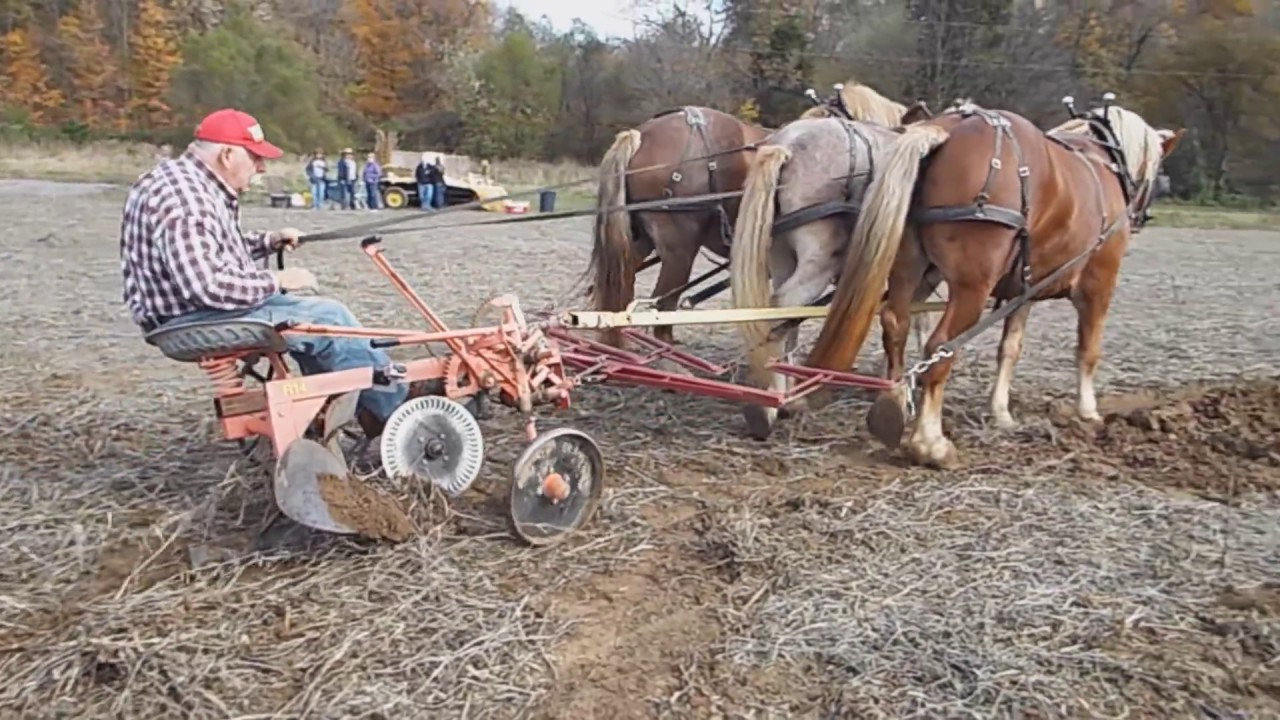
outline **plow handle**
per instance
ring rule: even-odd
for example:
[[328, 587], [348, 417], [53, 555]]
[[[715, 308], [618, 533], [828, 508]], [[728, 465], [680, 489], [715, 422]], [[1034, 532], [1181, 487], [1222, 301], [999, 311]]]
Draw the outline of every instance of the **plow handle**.
[[[275, 251], [276, 259], [276, 265], [278, 270], [283, 270], [285, 266], [284, 254], [286, 249], [282, 246]], [[288, 294], [288, 291], [281, 287], [279, 291], [282, 294]]]

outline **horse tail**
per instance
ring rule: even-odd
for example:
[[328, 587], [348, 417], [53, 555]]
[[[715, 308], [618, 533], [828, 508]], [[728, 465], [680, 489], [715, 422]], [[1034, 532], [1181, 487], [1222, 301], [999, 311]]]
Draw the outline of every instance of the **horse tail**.
[[808, 366], [839, 371], [848, 370], [855, 361], [879, 307], [906, 226], [907, 216], [922, 160], [949, 138], [949, 132], [934, 125], [913, 125], [908, 127], [890, 151], [879, 172], [866, 191], [861, 212], [853, 230], [844, 265], [829, 312], [807, 361]]
[[[764, 145], [759, 148], [746, 177], [730, 251], [730, 275], [733, 306], [741, 308], [763, 308], [772, 305], [772, 294], [769, 275], [769, 254], [773, 239], [773, 227], [776, 207], [775, 198], [781, 169], [791, 157], [791, 150], [779, 145]], [[741, 323], [740, 329], [748, 347], [753, 369], [762, 367], [768, 359], [755, 357], [758, 351], [763, 350], [771, 328], [767, 322]]]
[[[641, 133], [633, 128], [618, 132], [614, 142], [601, 161], [592, 249], [589, 266], [593, 277], [591, 291], [596, 311], [621, 311], [633, 299], [635, 282], [630, 215], [626, 210], [606, 211], [611, 207], [626, 205], [626, 176], [628, 166], [641, 144]], [[621, 330], [611, 329], [603, 333], [603, 341], [616, 347], [621, 345]]]

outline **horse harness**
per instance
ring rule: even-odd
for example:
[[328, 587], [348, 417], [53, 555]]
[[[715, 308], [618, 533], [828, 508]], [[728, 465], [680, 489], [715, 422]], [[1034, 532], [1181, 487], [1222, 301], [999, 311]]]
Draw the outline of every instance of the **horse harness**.
[[[965, 221], [993, 222], [1015, 229], [1017, 242], [1015, 266], [1001, 283], [1010, 282], [1015, 269], [1020, 276], [1023, 296], [1030, 290], [1029, 178], [1031, 170], [1025, 161], [1025, 154], [1012, 130], [1010, 120], [998, 113], [968, 104], [956, 110], [964, 116], [978, 115], [995, 129], [993, 153], [985, 183], [972, 204], [934, 207], [916, 211], [911, 219], [919, 223]], [[1077, 261], [1097, 250], [1119, 229], [1121, 222], [1127, 218], [1137, 232], [1149, 219], [1146, 206], [1136, 212], [1134, 206], [1139, 189], [1128, 171], [1123, 152], [1108, 121], [1100, 117], [1088, 115], [1082, 117], [1088, 121], [1093, 132], [1092, 140], [1107, 152], [1110, 162], [1105, 166], [1119, 179], [1128, 212], [1108, 224], [1104, 215], [1098, 240], [1081, 255], [1069, 262], [1066, 266], [1074, 266]], [[1017, 210], [990, 203], [990, 190], [996, 174], [1002, 167], [1003, 144], [1006, 140], [1011, 144], [1018, 163], [1017, 172], [1020, 194], [1020, 206]], [[1046, 137], [1070, 151], [1090, 169], [1102, 208], [1103, 187], [1092, 160], [1078, 147], [1056, 134], [1046, 133]]]
[[[704, 150], [710, 157], [706, 167], [708, 175], [709, 194], [717, 194], [716, 171], [718, 167], [717, 158], [720, 153], [715, 153], [706, 134], [707, 120], [699, 108], [691, 106], [683, 106], [679, 110], [674, 109], [659, 113], [653, 117], [659, 117], [676, 112], [682, 112], [686, 122], [696, 132], [688, 134], [680, 162], [672, 172], [668, 182], [661, 195], [668, 199], [674, 197], [676, 186], [685, 178], [679, 169], [689, 159], [695, 134], [701, 139]], [[716, 212], [720, 221], [720, 229], [722, 240], [727, 247], [732, 241], [732, 225], [721, 200], [716, 200], [703, 203], [691, 203], [674, 206], [662, 206], [654, 209], [661, 212]]]
[[[774, 233], [785, 232], [833, 215], [846, 214], [857, 215], [862, 204], [853, 191], [854, 182], [858, 176], [856, 156], [859, 139], [865, 149], [869, 174], [874, 175], [874, 161], [871, 144], [866, 136], [854, 125], [840, 101], [830, 101], [830, 105], [843, 119], [842, 125], [849, 137], [850, 152], [845, 199], [830, 201], [799, 209], [776, 219], [773, 228]], [[677, 206], [661, 206], [655, 210], [666, 212], [705, 212], [711, 210], [717, 211], [720, 221], [722, 238], [726, 246], [732, 245], [733, 228], [721, 199], [704, 203], [690, 203]], [[707, 154], [714, 153], [706, 133], [706, 119], [699, 108], [687, 106], [659, 113], [656, 117], [682, 111], [686, 121], [696, 132]], [[676, 186], [685, 178], [678, 169], [673, 171], [662, 194], [665, 199], [674, 197]], [[716, 172], [718, 165], [713, 156], [707, 164], [710, 195], [717, 193]], [[690, 156], [694, 136], [693, 132], [687, 138], [680, 165]]]
[[[874, 157], [870, 141], [849, 119], [840, 123], [846, 132], [849, 142], [849, 171], [846, 176], [845, 199], [829, 201], [808, 206], [776, 218], [771, 233], [786, 232], [827, 217], [842, 214], [857, 215], [861, 207], [861, 196], [854, 193], [854, 183], [861, 174], [857, 170], [857, 152], [859, 138], [865, 151], [867, 166], [866, 174], [874, 176]], [[726, 277], [686, 299], [689, 308], [729, 288], [730, 281]], [[732, 227], [722, 206], [717, 201], [716, 206], [720, 214], [725, 245], [732, 246]], [[726, 260], [698, 278], [669, 293], [681, 291], [728, 267]], [[664, 193], [669, 198], [673, 185], [681, 180], [680, 174], [676, 172]], [[703, 211], [706, 207], [700, 203], [678, 208]], [[714, 189], [714, 160], [708, 170], [712, 173], [712, 186]]]
[[[967, 103], [956, 111], [965, 116], [978, 115], [995, 129], [994, 151], [985, 183], [971, 205], [930, 207], [913, 213], [912, 220], [918, 223], [968, 221], [994, 222], [1015, 229], [1017, 242], [1016, 266], [1002, 279], [1001, 284], [1011, 281], [1015, 269], [1021, 275], [1022, 292], [1005, 303], [998, 300], [993, 311], [964, 332], [940, 345], [930, 357], [919, 362], [906, 373], [909, 413], [914, 414], [914, 395], [915, 379], [939, 361], [952, 357], [956, 351], [995, 323], [1011, 314], [1100, 248], [1127, 220], [1136, 233], [1150, 218], [1147, 212], [1148, 201], [1141, 210], [1134, 210], [1139, 189], [1128, 170], [1123, 151], [1108, 120], [1094, 115], [1076, 116], [1087, 120], [1093, 133], [1092, 139], [1106, 151], [1111, 162], [1105, 166], [1118, 177], [1126, 203], [1126, 211], [1108, 223], [1104, 210], [1099, 236], [1089, 247], [1033, 285], [1030, 281], [1028, 210], [1030, 169], [1008, 119], [997, 113]], [[1017, 171], [1020, 187], [1020, 208], [1016, 210], [991, 204], [989, 192], [995, 173], [1001, 169], [1002, 144], [1006, 138], [1011, 142], [1018, 165]], [[1093, 177], [1101, 209], [1103, 198], [1102, 183], [1094, 167], [1095, 160], [1086, 156], [1083, 150], [1054, 134], [1046, 132], [1046, 137], [1068, 149], [1088, 167]]]
[[841, 125], [848, 137], [849, 145], [849, 168], [846, 178], [845, 199], [824, 202], [802, 208], [783, 215], [775, 220], [772, 233], [786, 232], [833, 215], [848, 214], [856, 217], [861, 208], [861, 195], [854, 193], [854, 182], [862, 173], [857, 172], [857, 149], [860, 141], [865, 150], [867, 165], [866, 174], [874, 178], [874, 157], [870, 140], [858, 129], [851, 120], [843, 119]]

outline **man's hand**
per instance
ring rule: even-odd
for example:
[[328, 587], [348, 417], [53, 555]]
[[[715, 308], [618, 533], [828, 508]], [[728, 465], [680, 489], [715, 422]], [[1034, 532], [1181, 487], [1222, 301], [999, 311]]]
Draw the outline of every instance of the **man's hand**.
[[269, 236], [269, 247], [271, 251], [276, 251], [283, 248], [293, 251], [300, 245], [300, 232], [297, 228], [288, 227], [277, 231], [271, 232]]
[[304, 289], [318, 290], [318, 284], [316, 278], [310, 271], [300, 267], [290, 267], [282, 270], [273, 271], [278, 283], [283, 290], [293, 292]]

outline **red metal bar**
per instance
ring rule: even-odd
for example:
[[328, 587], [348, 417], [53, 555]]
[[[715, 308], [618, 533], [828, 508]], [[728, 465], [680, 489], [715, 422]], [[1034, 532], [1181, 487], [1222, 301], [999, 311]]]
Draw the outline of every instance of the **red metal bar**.
[[575, 335], [562, 328], [554, 326], [549, 326], [544, 330], [548, 336], [573, 347], [581, 348], [592, 351], [600, 357], [611, 357], [623, 361], [638, 364], [647, 364], [646, 357], [587, 338]]
[[376, 339], [398, 339], [402, 345], [447, 342], [448, 340], [491, 336], [501, 331], [501, 327], [493, 326], [434, 332], [425, 332], [410, 330], [319, 325], [302, 323], [288, 328], [280, 333], [284, 335], [297, 334]]
[[852, 373], [823, 370], [785, 363], [771, 363], [768, 367], [777, 372], [797, 378], [801, 381], [785, 392], [755, 388], [712, 378], [694, 377], [649, 367], [650, 362], [666, 357], [689, 367], [722, 375], [728, 373], [729, 369], [682, 352], [672, 350], [668, 344], [646, 336], [635, 337], [642, 344], [657, 348], [650, 356], [641, 356], [574, 335], [557, 328], [548, 328], [547, 334], [569, 346], [561, 350], [562, 361], [568, 367], [586, 374], [600, 374], [606, 381], [700, 395], [728, 401], [747, 403], [777, 408], [811, 393], [823, 386], [851, 387], [874, 390], [889, 390], [895, 386], [891, 380]]
[[[380, 242], [362, 244], [362, 248], [375, 264], [388, 278], [400, 293], [431, 325], [435, 331], [442, 333], [447, 332], [451, 329], [434, 313], [426, 303], [384, 257]], [[447, 338], [443, 341], [448, 344], [453, 352], [461, 354], [463, 350], [463, 344], [459, 338]]]
[[767, 367], [780, 373], [808, 381], [817, 380], [817, 384], [875, 390], [891, 390], [897, 385], [894, 381], [882, 378], [846, 372], [840, 372], [784, 363], [770, 363]]
[[644, 334], [634, 329], [625, 329], [624, 335], [636, 342], [654, 348], [654, 352], [648, 356], [654, 361], [664, 358], [669, 359], [688, 368], [705, 372], [718, 376], [728, 374], [730, 370], [687, 352], [681, 351], [651, 335]]
[[678, 350], [669, 344], [633, 329], [623, 329], [624, 335], [638, 344], [651, 348], [652, 352], [646, 355], [641, 355], [576, 335], [562, 328], [552, 326], [545, 329], [549, 336], [566, 344], [596, 353], [595, 357], [586, 362], [586, 366], [597, 364], [607, 357], [631, 364], [643, 366], [650, 365], [662, 359], [668, 359], [687, 368], [719, 376], [727, 375], [731, 369], [721, 366], [690, 353]]
[[779, 407], [791, 398], [777, 391], [764, 390], [713, 379], [688, 376], [651, 368], [610, 362], [601, 371], [606, 381], [671, 390], [731, 401], [774, 407]]

